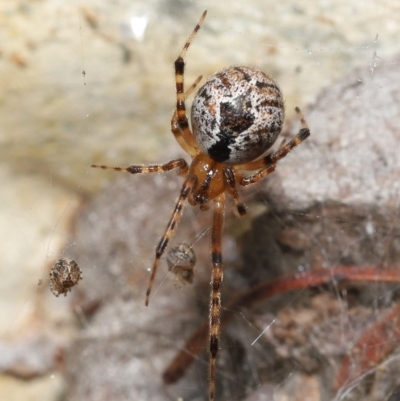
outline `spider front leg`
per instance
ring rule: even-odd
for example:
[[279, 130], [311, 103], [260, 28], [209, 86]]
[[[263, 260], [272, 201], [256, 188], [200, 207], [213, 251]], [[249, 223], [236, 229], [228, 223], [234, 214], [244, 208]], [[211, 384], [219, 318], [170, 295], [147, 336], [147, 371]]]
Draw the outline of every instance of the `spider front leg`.
[[181, 216], [183, 207], [186, 200], [187, 199], [196, 183], [197, 179], [194, 175], [188, 175], [184, 182], [182, 186], [180, 195], [177, 201], [174, 209], [164, 234], [160, 240], [157, 246], [156, 251], [155, 258], [148, 286], [146, 293], [145, 305], [148, 306], [150, 294], [153, 283], [160, 260], [165, 250], [170, 238], [172, 237], [175, 228], [178, 221]]
[[137, 165], [132, 165], [128, 167], [118, 167], [114, 166], [96, 165], [94, 164], [90, 167], [125, 172], [132, 174], [141, 174], [146, 173], [165, 172], [170, 171], [174, 169], [178, 169], [178, 175], [185, 176], [188, 171], [188, 167], [187, 163], [184, 159], [180, 158], [164, 164]]
[[[283, 158], [297, 146], [301, 144], [310, 134], [310, 131], [302, 113], [297, 106], [295, 110], [300, 120], [302, 128], [294, 138], [286, 144], [282, 143], [279, 149], [274, 153], [270, 154], [259, 160], [240, 165], [234, 166], [236, 174], [238, 175], [238, 183], [243, 186], [254, 184], [274, 171], [279, 160]], [[245, 170], [252, 170], [261, 169], [253, 174], [246, 177], [239, 171], [240, 169]]]
[[209, 322], [210, 344], [209, 342], [210, 360], [210, 371], [209, 394], [209, 401], [215, 401], [216, 359], [219, 348], [220, 322], [221, 307], [220, 294], [220, 289], [223, 278], [222, 250], [221, 249], [223, 224], [225, 208], [225, 196], [223, 193], [215, 199], [214, 200], [214, 207], [212, 233], [211, 237], [212, 245], [212, 269], [211, 292], [210, 318]]

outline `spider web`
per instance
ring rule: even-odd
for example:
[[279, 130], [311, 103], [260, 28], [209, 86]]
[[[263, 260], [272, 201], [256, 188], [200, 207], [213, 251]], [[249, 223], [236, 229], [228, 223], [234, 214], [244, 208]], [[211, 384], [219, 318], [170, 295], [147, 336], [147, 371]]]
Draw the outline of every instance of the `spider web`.
[[[207, 355], [184, 345], [191, 335], [202, 326], [208, 315], [210, 268], [209, 244], [210, 214], [187, 207], [171, 244], [188, 243], [197, 253], [194, 285], [177, 285], [165, 262], [160, 267], [149, 308], [144, 308], [144, 295], [155, 247], [170, 214], [182, 181], [172, 173], [147, 177], [131, 177], [89, 169], [91, 163], [125, 166], [135, 162], [162, 162], [184, 155], [168, 131], [174, 99], [174, 81], [172, 63], [204, 8], [209, 10], [207, 19], [187, 54], [186, 84], [232, 64], [249, 64], [270, 73], [279, 83], [285, 96], [288, 122], [282, 136], [290, 138], [300, 129], [292, 109], [301, 106], [311, 130], [311, 138], [290, 154], [264, 183], [241, 193], [250, 213], [239, 220], [228, 203], [223, 248], [225, 271], [222, 303], [225, 313], [232, 313], [229, 323], [223, 325], [217, 375], [218, 400], [396, 400], [399, 386], [398, 377], [397, 283], [385, 284], [378, 273], [398, 266], [398, 156], [399, 88], [398, 45], [400, 8], [395, 1], [280, 2], [234, 1], [228, 6], [207, 1], [155, 1], [143, 3], [121, 0], [106, 4], [97, 0], [77, 1], [67, 5], [49, 1], [38, 4], [22, 1], [0, 5], [2, 13], [0, 75], [3, 79], [1, 153], [1, 285], [0, 386], [11, 399], [70, 400], [205, 399], [207, 392]], [[318, 269], [332, 272], [332, 279], [319, 285], [267, 296], [267, 288], [251, 308], [234, 302], [238, 294], [250, 294], [253, 287], [286, 276], [292, 286]], [[84, 280], [66, 297], [55, 298], [48, 289], [48, 273], [54, 261], [65, 256], [74, 258], [83, 270]], [[166, 387], [161, 377], [174, 357], [181, 349], [195, 360], [178, 382]], [[333, 268], [375, 268], [376, 282], [346, 278], [347, 270], [335, 275]]]

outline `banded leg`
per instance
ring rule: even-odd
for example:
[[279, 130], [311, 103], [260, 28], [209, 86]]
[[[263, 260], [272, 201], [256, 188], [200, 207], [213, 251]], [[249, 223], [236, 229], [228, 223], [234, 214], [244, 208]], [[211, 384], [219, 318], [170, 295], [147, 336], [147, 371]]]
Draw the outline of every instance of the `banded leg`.
[[201, 75], [199, 76], [198, 76], [194, 83], [185, 91], [184, 96], [185, 101], [195, 89], [201, 80], [203, 76]]
[[184, 83], [184, 71], [185, 65], [184, 58], [187, 51], [190, 45], [201, 26], [206, 16], [207, 12], [206, 10], [202, 15], [198, 23], [192, 32], [184, 46], [180, 54], [174, 63], [175, 67], [176, 95], [176, 105], [177, 123], [181, 131], [183, 136], [187, 143], [190, 143], [190, 138], [194, 138], [189, 128], [188, 121], [186, 114], [185, 98]]
[[304, 117], [302, 113], [298, 107], [296, 107], [295, 110], [299, 119], [301, 123], [301, 128], [297, 135], [289, 142], [286, 145], [283, 140], [278, 150], [274, 154], [269, 154], [263, 158], [247, 163], [243, 164], [235, 165], [235, 170], [256, 170], [264, 168], [276, 163], [282, 158], [286, 156], [293, 148], [297, 146], [302, 142], [310, 135], [310, 131]]
[[181, 216], [183, 207], [186, 200], [190, 194], [196, 182], [197, 178], [193, 175], [188, 175], [184, 182], [182, 186], [180, 195], [177, 201], [164, 234], [157, 245], [155, 257], [148, 286], [147, 288], [146, 295], [145, 305], [148, 306], [149, 302], [149, 298], [151, 290], [160, 259], [163, 254], [165, 250], [169, 240], [172, 236], [175, 228], [178, 221]]
[[225, 183], [227, 184], [227, 188], [226, 186], [228, 192], [234, 200], [237, 210], [240, 216], [242, 216], [246, 214], [246, 206], [241, 200], [237, 191], [236, 186], [236, 182], [235, 173], [233, 169], [229, 167], [225, 167], [224, 170], [224, 175]]
[[[182, 148], [194, 158], [200, 151], [200, 150], [194, 137], [192, 134], [188, 137], [189, 136], [183, 137], [182, 131], [179, 127], [177, 115], [177, 111], [175, 110], [171, 119], [171, 130], [175, 138]], [[187, 99], [196, 87], [203, 77], [200, 75], [187, 91], [185, 92], [184, 96], [185, 100]]]
[[154, 173], [165, 172], [170, 171], [174, 169], [178, 169], [178, 175], [186, 176], [188, 170], [188, 166], [185, 160], [181, 158], [179, 158], [164, 164], [137, 165], [132, 165], [128, 167], [117, 167], [113, 166], [97, 165], [94, 164], [90, 167], [96, 168], [100, 168], [106, 170], [112, 170], [126, 172], [133, 174]]
[[272, 164], [267, 167], [265, 167], [261, 169], [255, 173], [249, 176], [244, 176], [242, 172], [236, 171], [238, 182], [240, 185], [245, 186], [256, 183], [257, 182], [271, 173], [276, 170], [276, 164]]
[[261, 169], [253, 174], [245, 178], [241, 172], [237, 172], [239, 184], [243, 186], [256, 183], [258, 181], [274, 171], [279, 160], [283, 158], [297, 146], [301, 144], [310, 134], [310, 132], [303, 115], [298, 107], [294, 108], [300, 119], [302, 127], [296, 136], [286, 144], [282, 143], [279, 149], [274, 153], [268, 155], [262, 159], [242, 165], [236, 165], [235, 169], [253, 170], [259, 168]]
[[219, 348], [220, 320], [221, 307], [220, 296], [220, 289], [223, 278], [222, 251], [221, 250], [222, 235], [225, 207], [225, 194], [222, 194], [215, 199], [214, 200], [214, 207], [212, 233], [211, 237], [212, 245], [212, 269], [211, 292], [210, 319], [209, 323], [210, 339], [209, 347], [210, 353], [210, 371], [209, 394], [209, 401], [215, 401], [216, 359]]

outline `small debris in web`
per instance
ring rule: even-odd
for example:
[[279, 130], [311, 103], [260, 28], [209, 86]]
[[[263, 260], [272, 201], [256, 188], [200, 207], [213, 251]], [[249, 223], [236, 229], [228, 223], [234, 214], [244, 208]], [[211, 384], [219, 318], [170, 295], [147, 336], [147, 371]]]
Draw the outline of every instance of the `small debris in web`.
[[183, 243], [179, 245], [172, 248], [169, 252], [167, 256], [167, 262], [169, 267], [169, 271], [173, 272], [176, 276], [176, 280], [183, 284], [192, 284], [194, 275], [194, 267], [196, 262], [196, 258], [195, 254], [193, 250], [188, 244]]
[[50, 275], [50, 289], [57, 298], [61, 294], [67, 295], [68, 292], [70, 292], [72, 287], [78, 284], [79, 281], [83, 279], [82, 272], [77, 263], [73, 260], [66, 258], [60, 258], [55, 264], [51, 270]]

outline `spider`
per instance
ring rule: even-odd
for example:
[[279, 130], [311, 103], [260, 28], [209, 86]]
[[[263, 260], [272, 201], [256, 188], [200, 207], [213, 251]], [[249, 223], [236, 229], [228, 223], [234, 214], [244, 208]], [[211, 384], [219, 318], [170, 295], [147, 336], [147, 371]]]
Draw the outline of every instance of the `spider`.
[[220, 298], [220, 289], [223, 278], [223, 270], [221, 245], [226, 195], [232, 197], [240, 217], [246, 213], [246, 208], [238, 195], [237, 184], [244, 186], [254, 184], [274, 171], [278, 162], [311, 134], [299, 107], [295, 109], [301, 123], [301, 128], [297, 135], [286, 144], [283, 140], [278, 151], [262, 156], [272, 146], [280, 134], [284, 119], [284, 104], [282, 94], [278, 86], [270, 76], [251, 67], [243, 66], [231, 66], [210, 77], [198, 91], [194, 98], [191, 113], [192, 130], [190, 129], [186, 111], [186, 99], [195, 89], [202, 78], [201, 75], [185, 92], [184, 84], [185, 54], [207, 15], [205, 10], [175, 62], [176, 104], [171, 121], [171, 130], [179, 145], [193, 158], [189, 166], [183, 158], [176, 159], [164, 164], [134, 165], [127, 167], [113, 167], [102, 165], [92, 165], [92, 167], [127, 172], [131, 174], [139, 174], [170, 171], [176, 169], [178, 174], [185, 178], [180, 193], [165, 231], [156, 248], [155, 257], [146, 293], [145, 306], [149, 304], [150, 293], [159, 263], [182, 213], [183, 206], [187, 200], [192, 206], [199, 206], [202, 211], [213, 207], [213, 218], [211, 234], [211, 254], [212, 268], [209, 327], [209, 401], [215, 401], [215, 383], [216, 361], [219, 345], [221, 303]]

